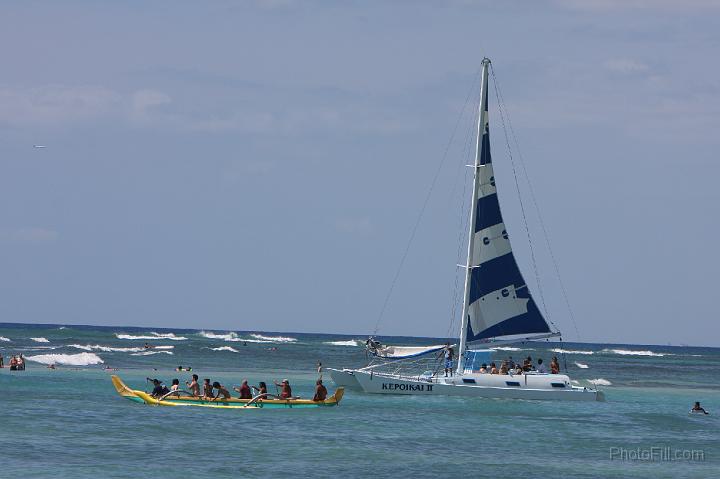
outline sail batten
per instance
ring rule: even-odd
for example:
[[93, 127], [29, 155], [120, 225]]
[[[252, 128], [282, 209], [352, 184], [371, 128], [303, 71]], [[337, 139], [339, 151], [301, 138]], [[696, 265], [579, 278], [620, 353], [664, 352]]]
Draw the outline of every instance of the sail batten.
[[[467, 273], [463, 328], [461, 335], [465, 341], [469, 342], [498, 337], [552, 332], [532, 297], [515, 259], [501, 212], [490, 151], [487, 75], [485, 70], [483, 78], [478, 135], [482, 135], [477, 142], [479, 150], [476, 155], [476, 167], [473, 195], [474, 200], [470, 244], [467, 263], [470, 267]], [[488, 61], [483, 63], [486, 70], [489, 65]]]

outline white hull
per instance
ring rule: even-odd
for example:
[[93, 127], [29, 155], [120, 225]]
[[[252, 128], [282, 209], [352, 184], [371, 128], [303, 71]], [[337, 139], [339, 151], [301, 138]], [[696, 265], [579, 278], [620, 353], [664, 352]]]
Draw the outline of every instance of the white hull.
[[488, 398], [513, 399], [546, 400], [604, 401], [604, 394], [600, 391], [571, 385], [568, 376], [547, 374], [508, 375], [472, 374], [450, 377], [431, 378], [403, 376], [354, 370], [352, 376], [366, 393], [379, 394], [464, 396]]
[[355, 371], [348, 369], [339, 370], [330, 368], [325, 369], [330, 372], [331, 377], [333, 381], [337, 386], [341, 386], [347, 389], [363, 392], [363, 388], [358, 381], [355, 376]]

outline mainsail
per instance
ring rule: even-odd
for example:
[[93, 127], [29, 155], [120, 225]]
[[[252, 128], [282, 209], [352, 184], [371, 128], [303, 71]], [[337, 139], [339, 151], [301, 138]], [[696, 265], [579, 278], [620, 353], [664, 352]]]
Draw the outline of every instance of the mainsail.
[[483, 71], [478, 129], [478, 149], [476, 157], [473, 198], [475, 202], [471, 220], [471, 231], [469, 241], [464, 310], [465, 340], [469, 342], [502, 336], [509, 336], [538, 333], [549, 333], [551, 329], [539, 310], [517, 265], [500, 209], [496, 187], [490, 150], [488, 111], [488, 60], [483, 61]]

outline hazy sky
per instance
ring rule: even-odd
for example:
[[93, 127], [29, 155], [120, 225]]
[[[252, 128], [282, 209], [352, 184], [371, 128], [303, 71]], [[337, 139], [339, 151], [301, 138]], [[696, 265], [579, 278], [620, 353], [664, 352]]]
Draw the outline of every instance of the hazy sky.
[[[716, 300], [720, 263], [720, 193], [717, 188], [720, 108], [720, 7], [713, 1], [570, 0], [553, 2], [395, 1], [337, 2], [270, 0], [239, 2], [1, 2], [0, 7], [0, 322], [42, 322], [370, 334], [416, 219], [468, 95], [476, 101], [480, 60], [491, 57], [583, 341], [720, 345]], [[446, 335], [452, 311], [462, 204], [472, 117], [465, 109], [426, 212], [380, 326], [380, 334]], [[537, 288], [495, 96], [491, 94], [491, 135], [502, 206], [521, 268], [537, 297]], [[550, 317], [570, 341], [577, 339], [530, 200], [524, 197]]]

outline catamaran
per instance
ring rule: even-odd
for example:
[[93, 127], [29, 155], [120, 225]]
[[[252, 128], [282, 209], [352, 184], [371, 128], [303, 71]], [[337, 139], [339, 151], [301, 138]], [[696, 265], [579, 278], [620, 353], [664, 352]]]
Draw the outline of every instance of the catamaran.
[[[473, 184], [466, 261], [462, 267], [465, 273], [457, 368], [454, 375], [442, 375], [438, 369], [419, 372], [406, 371], [403, 365], [420, 366], [420, 358], [436, 356], [449, 349], [450, 345], [436, 345], [424, 347], [384, 346], [371, 337], [366, 344], [374, 359], [367, 367], [356, 369], [328, 369], [336, 385], [369, 393], [388, 394], [472, 396], [490, 398], [540, 399], [589, 401], [604, 400], [604, 394], [595, 387], [575, 386], [566, 374], [530, 372], [499, 374], [490, 374], [482, 372], [481, 363], [489, 364], [492, 351], [488, 346], [504, 343], [517, 343], [559, 337], [560, 332], [551, 328], [532, 297], [515, 259], [500, 208], [490, 150], [488, 103], [488, 75], [490, 60], [486, 58], [482, 61], [481, 86], [475, 154]], [[487, 349], [469, 349], [468, 344], [484, 344]]]

